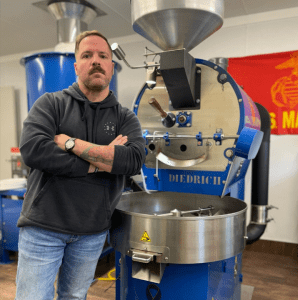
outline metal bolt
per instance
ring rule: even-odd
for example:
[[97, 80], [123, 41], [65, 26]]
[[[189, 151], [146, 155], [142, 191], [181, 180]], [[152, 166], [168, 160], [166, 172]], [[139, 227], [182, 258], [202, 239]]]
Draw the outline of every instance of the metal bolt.
[[196, 103], [200, 103], [200, 99], [196, 99]]
[[4, 225], [7, 223], [3, 222], [3, 226]]
[[139, 106], [137, 104], [133, 106], [136, 108]]
[[163, 258], [167, 261], [168, 259], [168, 257]]
[[176, 123], [176, 126], [179, 127], [181, 125], [178, 123]]
[[189, 127], [192, 125], [189, 123], [187, 123], [186, 126]]
[[227, 80], [227, 75], [225, 74], [221, 74], [219, 78], [221, 80], [219, 81], [223, 81]]
[[240, 102], [242, 102], [242, 99], [237, 100]]
[[226, 156], [228, 157], [232, 157], [234, 153], [231, 149], [230, 149], [226, 151]]
[[214, 65], [214, 69], [217, 69], [219, 67], [215, 66]]
[[198, 68], [197, 73], [201, 73], [201, 70], [199, 69]]
[[225, 184], [226, 182], [227, 181], [222, 181], [222, 184]]
[[6, 240], [3, 240], [4, 243], [6, 243]]
[[218, 146], [219, 144], [220, 146], [220, 142], [218, 140], [215, 144]]

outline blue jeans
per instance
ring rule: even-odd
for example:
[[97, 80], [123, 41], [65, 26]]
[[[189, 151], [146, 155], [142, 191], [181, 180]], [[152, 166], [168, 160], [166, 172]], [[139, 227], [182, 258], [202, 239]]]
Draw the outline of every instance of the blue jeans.
[[16, 280], [17, 285], [16, 300], [53, 300], [55, 292], [54, 285], [56, 276], [59, 270], [57, 286], [58, 300], [70, 300], [75, 299], [86, 300], [87, 292], [94, 278], [94, 273], [106, 239], [107, 231], [99, 234], [89, 235], [73, 235], [54, 232], [36, 227], [20, 227], [17, 277]]

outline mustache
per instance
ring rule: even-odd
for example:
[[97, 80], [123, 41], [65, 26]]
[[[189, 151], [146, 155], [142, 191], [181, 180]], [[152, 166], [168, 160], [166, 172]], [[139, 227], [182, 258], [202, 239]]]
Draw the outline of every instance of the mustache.
[[101, 68], [102, 67], [98, 65], [98, 66], [93, 67], [89, 72], [89, 75], [92, 75], [94, 73], [99, 72], [105, 75], [105, 71]]

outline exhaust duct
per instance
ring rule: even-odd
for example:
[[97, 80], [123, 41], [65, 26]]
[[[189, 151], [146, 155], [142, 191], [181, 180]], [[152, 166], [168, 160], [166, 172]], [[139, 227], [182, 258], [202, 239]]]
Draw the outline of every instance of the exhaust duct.
[[57, 23], [57, 40], [58, 44], [55, 48], [56, 51], [58, 47], [59, 48], [63, 48], [70, 43], [72, 48], [77, 35], [82, 32], [88, 30], [88, 26], [96, 17], [106, 15], [106, 13], [88, 2], [84, 0], [49, 0], [33, 3], [33, 5], [46, 11], [50, 13], [55, 19]]

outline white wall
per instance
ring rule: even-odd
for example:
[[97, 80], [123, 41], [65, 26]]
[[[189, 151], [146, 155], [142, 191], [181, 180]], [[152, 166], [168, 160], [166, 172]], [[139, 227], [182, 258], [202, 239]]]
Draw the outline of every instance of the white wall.
[[[217, 32], [191, 51], [192, 55], [197, 58], [207, 59], [218, 56], [227, 57], [238, 57], [259, 54], [298, 50], [297, 30], [298, 26], [298, 9], [285, 10], [227, 19], [223, 27]], [[269, 200], [269, 204], [279, 207], [279, 210], [270, 210], [270, 217], [274, 217], [274, 221], [268, 224], [267, 229], [262, 239], [294, 243], [298, 243], [298, 175], [297, 168], [298, 160], [297, 155], [298, 139], [297, 135], [277, 136], [271, 136]], [[19, 65], [19, 59], [26, 54], [20, 54], [19, 56], [7, 57], [0, 57], [0, 86], [7, 85], [13, 86], [20, 92], [21, 106], [22, 110], [21, 115], [22, 122], [27, 114], [25, 72], [23, 67]], [[122, 70], [119, 74], [119, 83], [118, 87], [119, 101], [125, 106], [131, 108], [132, 103], [145, 81], [145, 70], [131, 70], [122, 62]], [[118, 42], [125, 51], [128, 62], [132, 65], [141, 65], [144, 60], [143, 56], [145, 45], [152, 50], [161, 50], [136, 34], [128, 37], [110, 40], [111, 43]], [[247, 177], [246, 202], [250, 203], [250, 173]]]

